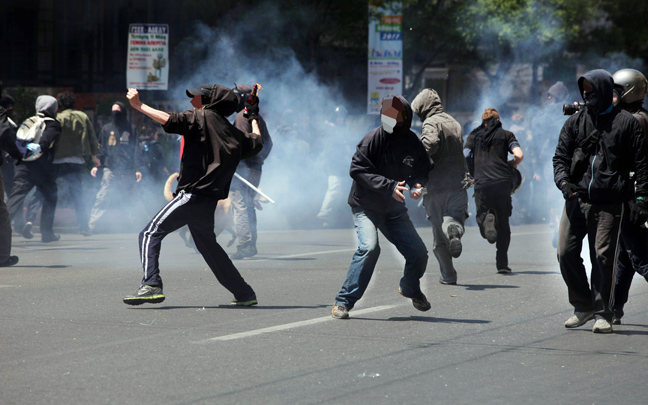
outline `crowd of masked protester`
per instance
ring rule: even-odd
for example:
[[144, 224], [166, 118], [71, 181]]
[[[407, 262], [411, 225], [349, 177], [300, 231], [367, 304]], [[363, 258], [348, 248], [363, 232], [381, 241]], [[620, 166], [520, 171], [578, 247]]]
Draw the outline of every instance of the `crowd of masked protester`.
[[[130, 108], [116, 99], [103, 114], [87, 114], [77, 108], [75, 94], [63, 91], [55, 96], [42, 95], [24, 105], [18, 104], [11, 94], [11, 89], [6, 89], [0, 99], [0, 106], [4, 109], [5, 121], [17, 135], [18, 154], [3, 150], [2, 178], [4, 185], [4, 197], [7, 204], [14, 238], [32, 239], [39, 236], [42, 243], [59, 241], [62, 233], [77, 233], [89, 237], [97, 233], [131, 232], [138, 230], [165, 201], [163, 190], [165, 182], [178, 165], [180, 143], [177, 136], [165, 134], [158, 125], [131, 114]], [[39, 126], [42, 122], [45, 128], [39, 131], [32, 129], [32, 135], [28, 135], [31, 123]], [[31, 136], [39, 134], [37, 139], [19, 139]]]

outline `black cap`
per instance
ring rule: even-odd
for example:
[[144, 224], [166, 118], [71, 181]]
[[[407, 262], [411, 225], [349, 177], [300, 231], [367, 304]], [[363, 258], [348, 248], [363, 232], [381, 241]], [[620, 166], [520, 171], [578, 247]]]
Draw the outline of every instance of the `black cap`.
[[2, 94], [4, 95], [0, 96], [0, 106], [1, 106], [6, 109], [14, 105], [15, 103], [14, 99], [9, 95], [7, 94]]
[[192, 98], [199, 95], [202, 96], [209, 96], [210, 93], [213, 86], [208, 84], [204, 84], [195, 89], [188, 89], [187, 88], [186, 93], [188, 97]]

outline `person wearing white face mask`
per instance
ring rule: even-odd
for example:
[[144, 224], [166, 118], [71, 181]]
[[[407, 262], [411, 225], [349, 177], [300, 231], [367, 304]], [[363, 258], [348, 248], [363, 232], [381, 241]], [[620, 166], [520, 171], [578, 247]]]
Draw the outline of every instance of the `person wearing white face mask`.
[[380, 253], [378, 230], [402, 253], [406, 261], [403, 276], [400, 281], [399, 291], [404, 297], [412, 299], [414, 307], [422, 312], [432, 308], [420, 287], [420, 279], [425, 272], [428, 259], [427, 249], [410, 220], [405, 203], [406, 183], [410, 188], [410, 198], [417, 199], [421, 197], [421, 188], [427, 181], [428, 174], [433, 166], [419, 138], [411, 130], [412, 110], [405, 99], [399, 96], [383, 100], [381, 111], [381, 126], [369, 132], [358, 144], [351, 163], [350, 174], [353, 180], [348, 202], [352, 209], [358, 240], [358, 248], [354, 255], [344, 283], [335, 300], [332, 317], [338, 319], [347, 319], [351, 310], [367, 288]]

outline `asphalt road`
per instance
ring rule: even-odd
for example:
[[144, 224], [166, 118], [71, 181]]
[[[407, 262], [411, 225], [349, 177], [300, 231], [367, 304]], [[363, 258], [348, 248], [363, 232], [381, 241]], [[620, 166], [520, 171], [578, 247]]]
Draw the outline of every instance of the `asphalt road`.
[[[185, 246], [177, 233], [164, 240], [161, 264], [167, 299], [163, 304], [129, 307], [120, 300], [137, 289], [141, 275], [136, 234], [111, 234], [86, 237], [65, 233], [59, 242], [48, 244], [16, 238], [13, 253], [21, 256], [18, 266], [0, 269], [0, 404], [367, 404], [502, 404], [597, 404], [604, 403], [645, 404], [648, 390], [644, 380], [648, 372], [648, 284], [636, 278], [622, 325], [611, 336], [591, 333], [592, 322], [572, 331], [562, 326], [572, 312], [551, 244], [551, 228], [540, 226], [514, 226], [510, 255], [511, 276], [495, 274], [494, 247], [479, 237], [477, 228], [468, 228], [463, 253], [457, 263], [459, 286], [440, 286], [437, 264], [432, 256], [422, 286], [433, 307], [422, 314], [397, 292], [403, 260], [382, 237], [382, 254], [367, 293], [352, 312], [350, 321], [330, 318], [333, 300], [344, 280], [356, 242], [352, 229], [260, 232], [257, 258], [235, 262], [245, 278], [255, 288], [260, 304], [254, 308], [230, 307], [231, 295], [218, 284], [200, 256]], [[431, 228], [419, 229], [430, 249], [432, 241]]]

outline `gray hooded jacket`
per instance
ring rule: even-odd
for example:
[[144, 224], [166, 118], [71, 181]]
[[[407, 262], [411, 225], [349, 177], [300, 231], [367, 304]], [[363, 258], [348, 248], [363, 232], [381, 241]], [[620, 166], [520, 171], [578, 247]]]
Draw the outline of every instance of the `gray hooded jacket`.
[[460, 124], [448, 114], [444, 112], [440, 99], [436, 91], [429, 89], [425, 89], [412, 101], [412, 108], [423, 123], [421, 140], [428, 154], [433, 160], [435, 165], [428, 177], [427, 188], [429, 192], [443, 190], [460, 190], [464, 188], [462, 182], [468, 172], [466, 161], [463, 154], [463, 148], [462, 129]]

